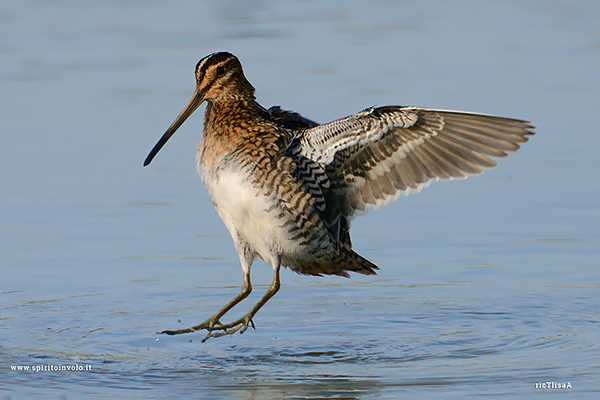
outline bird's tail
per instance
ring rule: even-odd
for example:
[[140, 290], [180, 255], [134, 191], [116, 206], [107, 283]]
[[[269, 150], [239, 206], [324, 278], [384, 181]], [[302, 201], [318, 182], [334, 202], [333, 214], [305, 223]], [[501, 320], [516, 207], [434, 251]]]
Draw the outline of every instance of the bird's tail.
[[342, 259], [339, 265], [344, 269], [341, 271], [350, 271], [366, 275], [376, 275], [376, 271], [374, 271], [379, 269], [379, 267], [373, 263], [352, 250], [348, 249], [349, 250], [344, 249], [340, 252], [345, 253], [341, 255]]
[[334, 275], [350, 277], [349, 272], [354, 272], [366, 275], [376, 275], [375, 270], [380, 269], [376, 265], [352, 250], [344, 247], [340, 247], [333, 256], [329, 257], [317, 259], [313, 258], [309, 260], [302, 261], [297, 259], [290, 263], [283, 262], [282, 265], [286, 266], [297, 273], [309, 275]]

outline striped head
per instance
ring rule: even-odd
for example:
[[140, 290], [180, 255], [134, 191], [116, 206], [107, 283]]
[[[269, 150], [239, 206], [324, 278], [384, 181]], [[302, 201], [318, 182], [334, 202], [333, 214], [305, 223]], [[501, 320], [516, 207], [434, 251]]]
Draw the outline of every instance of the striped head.
[[200, 60], [196, 66], [195, 72], [197, 89], [202, 91], [205, 100], [210, 101], [225, 100], [228, 98], [249, 97], [253, 97], [254, 93], [254, 89], [244, 76], [242, 66], [237, 57], [230, 53], [226, 52], [217, 52], [209, 55]]
[[195, 74], [196, 80], [196, 89], [191, 100], [150, 152], [145, 161], [144, 166], [148, 165], [170, 138], [192, 113], [205, 101], [211, 103], [232, 100], [254, 99], [254, 89], [244, 76], [241, 64], [237, 57], [227, 52], [217, 52], [209, 55], [201, 59], [196, 66]]

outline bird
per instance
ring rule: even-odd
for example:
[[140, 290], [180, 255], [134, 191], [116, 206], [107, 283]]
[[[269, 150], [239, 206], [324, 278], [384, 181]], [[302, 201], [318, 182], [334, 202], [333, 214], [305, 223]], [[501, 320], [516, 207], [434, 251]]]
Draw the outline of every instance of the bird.
[[[372, 106], [352, 115], [324, 124], [319, 124], [296, 113], [277, 106], [266, 109], [257, 102], [254, 88], [245, 76], [239, 58], [228, 52], [215, 52], [201, 59], [195, 67], [196, 89], [191, 99], [147, 156], [143, 165], [148, 166], [164, 145], [201, 104], [206, 103], [202, 137], [196, 154], [197, 168], [213, 205], [232, 237], [243, 272], [243, 284], [240, 293], [204, 322], [188, 328], [156, 332], [160, 334], [174, 335], [207, 330], [204, 340], [245, 331], [250, 327], [255, 329], [254, 316], [280, 289], [280, 268], [285, 267], [299, 274], [349, 276], [349, 272], [374, 276], [379, 267], [353, 250], [350, 235], [352, 218], [395, 200], [402, 194], [417, 192], [433, 181], [465, 177], [495, 166], [495, 160], [515, 151], [535, 133], [530, 121], [475, 113], [405, 106]], [[265, 294], [244, 316], [229, 323], [220, 322], [224, 315], [251, 293], [251, 267], [257, 257], [273, 268], [273, 280]]]

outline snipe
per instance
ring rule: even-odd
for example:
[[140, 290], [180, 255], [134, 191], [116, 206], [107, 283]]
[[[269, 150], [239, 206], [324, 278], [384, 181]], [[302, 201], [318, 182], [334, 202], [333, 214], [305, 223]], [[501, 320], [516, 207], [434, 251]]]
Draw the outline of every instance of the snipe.
[[[277, 107], [266, 110], [255, 99], [253, 87], [245, 77], [239, 60], [231, 53], [221, 52], [205, 56], [196, 66], [196, 90], [191, 100], [148, 155], [143, 166], [148, 165], [161, 148], [184, 122], [203, 102], [207, 103], [204, 119], [204, 134], [197, 151], [197, 167], [215, 208], [232, 236], [245, 276], [241, 292], [220, 310], [201, 324], [185, 329], [162, 331], [170, 335], [207, 329], [208, 334], [204, 339], [245, 331], [250, 326], [254, 327], [253, 318], [258, 311], [280, 288], [279, 270], [283, 265], [298, 273], [312, 275], [329, 274], [347, 276], [349, 271], [373, 275], [378, 267], [353, 251], [349, 234], [350, 222], [357, 213], [374, 209], [409, 191], [417, 192], [432, 180], [465, 177], [496, 165], [491, 157], [503, 157], [514, 151], [533, 134], [532, 127], [527, 121], [470, 113], [399, 106], [370, 107], [354, 115], [322, 125]], [[271, 265], [274, 271], [274, 279], [265, 295], [245, 316], [231, 323], [221, 323], [220, 318], [251, 293], [250, 269], [256, 256]]]

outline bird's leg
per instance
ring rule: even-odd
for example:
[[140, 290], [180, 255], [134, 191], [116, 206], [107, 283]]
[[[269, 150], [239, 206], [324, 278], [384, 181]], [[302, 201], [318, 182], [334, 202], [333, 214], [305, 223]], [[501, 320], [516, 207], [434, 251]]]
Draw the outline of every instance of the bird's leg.
[[186, 333], [190, 333], [204, 329], [206, 329], [210, 332], [214, 329], [226, 329], [228, 328], [220, 323], [220, 318], [236, 305], [248, 296], [252, 292], [252, 287], [250, 277], [250, 272], [244, 274], [244, 283], [241, 292], [215, 314], [200, 324], [187, 328], [176, 330], [164, 330], [166, 331], [156, 332], [160, 334], [174, 335]]
[[279, 273], [280, 267], [278, 264], [274, 269], [274, 279], [266, 293], [254, 307], [246, 314], [241, 318], [231, 323], [218, 326], [214, 329], [223, 330], [218, 332], [209, 332], [207, 336], [201, 341], [204, 342], [211, 337], [218, 337], [226, 335], [233, 334], [237, 332], [244, 333], [250, 325], [255, 329], [254, 324], [252, 320], [255, 315], [278, 291], [280, 287], [280, 278]]

